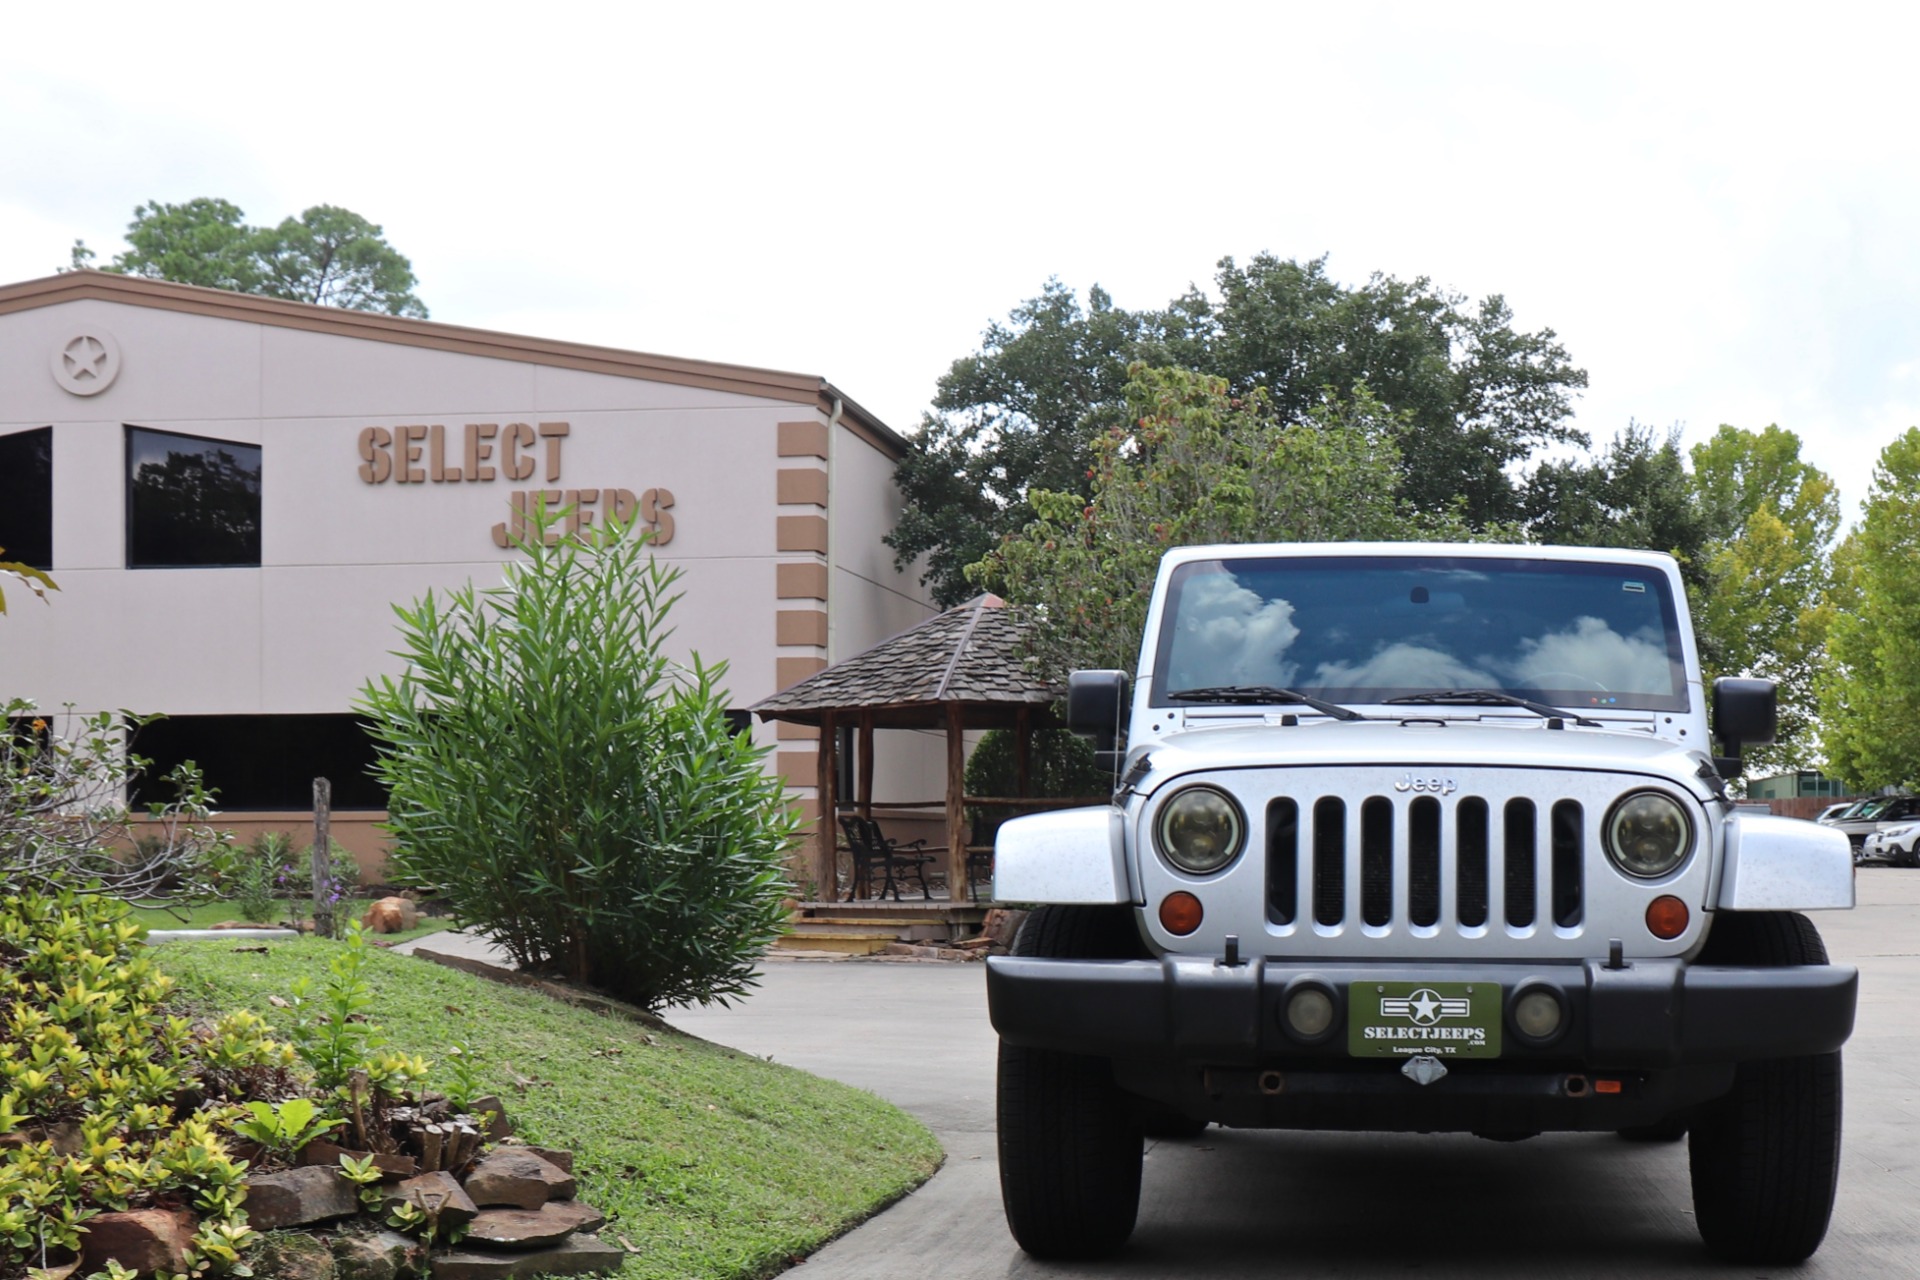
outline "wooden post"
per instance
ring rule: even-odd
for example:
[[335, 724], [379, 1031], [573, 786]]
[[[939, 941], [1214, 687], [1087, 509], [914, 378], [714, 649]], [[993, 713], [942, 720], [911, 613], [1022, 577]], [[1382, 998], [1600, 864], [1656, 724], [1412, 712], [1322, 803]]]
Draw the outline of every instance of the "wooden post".
[[858, 785], [857, 803], [859, 816], [871, 819], [874, 773], [874, 725], [872, 710], [862, 710], [859, 718], [857, 751]]
[[310, 853], [312, 884], [312, 912], [316, 937], [331, 938], [335, 935], [334, 906], [331, 896], [330, 780], [316, 777], [313, 781], [314, 837]]
[[818, 814], [813, 865], [815, 900], [831, 902], [837, 898], [836, 846], [837, 842], [837, 803], [835, 794], [837, 729], [834, 711], [826, 710], [822, 714], [818, 747], [817, 802]]
[[955, 907], [968, 899], [968, 882], [966, 872], [967, 826], [963, 801], [965, 753], [961, 706], [950, 701], [946, 706], [947, 750], [947, 789], [946, 802], [949, 899]]
[[1026, 797], [1031, 790], [1030, 773], [1032, 722], [1032, 705], [1023, 703], [1016, 710], [1015, 743], [1016, 765], [1016, 797]]

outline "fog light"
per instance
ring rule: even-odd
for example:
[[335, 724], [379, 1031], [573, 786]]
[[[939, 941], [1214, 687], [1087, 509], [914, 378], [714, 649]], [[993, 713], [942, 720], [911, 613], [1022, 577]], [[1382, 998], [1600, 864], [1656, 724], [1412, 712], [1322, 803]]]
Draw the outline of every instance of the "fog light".
[[1560, 1032], [1565, 1016], [1564, 1008], [1557, 994], [1547, 988], [1535, 987], [1521, 993], [1513, 1004], [1512, 1015], [1515, 1028], [1522, 1036], [1531, 1041], [1544, 1042], [1552, 1039]]
[[1288, 997], [1285, 1008], [1285, 1016], [1288, 1029], [1297, 1038], [1303, 1041], [1314, 1041], [1324, 1036], [1333, 1024], [1335, 1008], [1331, 994], [1318, 986], [1302, 986]]
[[1194, 894], [1184, 891], [1176, 891], [1165, 898], [1160, 905], [1158, 914], [1161, 925], [1168, 932], [1177, 936], [1186, 936], [1198, 929], [1202, 921], [1203, 913], [1200, 901]]
[[1646, 923], [1651, 934], [1662, 940], [1672, 940], [1685, 933], [1690, 921], [1690, 913], [1684, 901], [1674, 895], [1663, 895], [1651, 901], [1646, 913]]

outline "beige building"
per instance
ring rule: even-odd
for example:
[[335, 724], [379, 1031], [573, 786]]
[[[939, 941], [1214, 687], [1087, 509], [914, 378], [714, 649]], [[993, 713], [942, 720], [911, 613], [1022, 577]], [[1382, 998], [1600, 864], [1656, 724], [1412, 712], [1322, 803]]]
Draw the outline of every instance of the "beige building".
[[[728, 661], [731, 704], [739, 709], [931, 615], [931, 603], [882, 542], [899, 509], [891, 474], [905, 442], [822, 378], [515, 336], [85, 271], [0, 288], [0, 556], [50, 569], [61, 589], [44, 607], [15, 591], [0, 629], [0, 697], [31, 697], [41, 708], [124, 709], [168, 717], [140, 731], [139, 750], [162, 763], [188, 756], [203, 764], [235, 829], [298, 828], [315, 775], [334, 780], [337, 835], [370, 865], [378, 856], [379, 791], [364, 774], [371, 752], [350, 708], [367, 678], [398, 670], [393, 606], [435, 589], [498, 582], [517, 514], [542, 492], [590, 518], [632, 512], [655, 530], [660, 557], [686, 571], [673, 619], [675, 652]], [[782, 749], [772, 758], [811, 815], [815, 730], [761, 725], [751, 731]], [[938, 742], [877, 761], [884, 787], [935, 794], [945, 766]]]

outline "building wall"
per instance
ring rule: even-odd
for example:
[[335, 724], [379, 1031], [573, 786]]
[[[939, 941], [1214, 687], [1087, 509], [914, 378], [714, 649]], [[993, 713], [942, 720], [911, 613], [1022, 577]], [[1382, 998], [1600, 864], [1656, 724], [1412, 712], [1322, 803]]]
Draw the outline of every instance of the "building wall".
[[[465, 584], [494, 585], [506, 556], [493, 531], [512, 519], [510, 494], [545, 489], [573, 496], [599, 489], [603, 511], [616, 490], [654, 499], [660, 558], [685, 572], [668, 651], [728, 662], [732, 706], [746, 707], [835, 656], [863, 649], [933, 612], [915, 580], [894, 570], [881, 539], [899, 510], [885, 441], [793, 401], [92, 298], [0, 313], [0, 433], [54, 426], [54, 575], [61, 589], [48, 607], [23, 601], [0, 626], [0, 689], [41, 703], [189, 715], [345, 713], [368, 678], [400, 671], [392, 605]], [[259, 567], [126, 569], [126, 425], [261, 446], [261, 561]], [[73, 334], [106, 333], [119, 351], [118, 375], [98, 395], [71, 395], [49, 369]], [[514, 424], [564, 424], [564, 434], [535, 435], [531, 477], [508, 479], [503, 434]], [[937, 789], [938, 769], [909, 756], [886, 763], [887, 784]], [[793, 453], [794, 424], [808, 424], [825, 448]], [[410, 469], [405, 444], [411, 427], [424, 428]], [[492, 457], [468, 456], [469, 425]], [[796, 571], [819, 588], [791, 597]], [[773, 745], [778, 729], [757, 725], [756, 740]]]

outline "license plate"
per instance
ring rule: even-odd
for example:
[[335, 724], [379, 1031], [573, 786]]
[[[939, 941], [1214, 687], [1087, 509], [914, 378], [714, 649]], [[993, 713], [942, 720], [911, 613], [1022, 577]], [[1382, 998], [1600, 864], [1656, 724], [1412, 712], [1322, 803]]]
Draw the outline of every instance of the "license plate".
[[1357, 1057], [1403, 1057], [1426, 1054], [1439, 1058], [1492, 1058], [1500, 1055], [1502, 1023], [1502, 992], [1498, 983], [1418, 982], [1357, 982], [1349, 984], [1348, 1001], [1349, 1053]]

